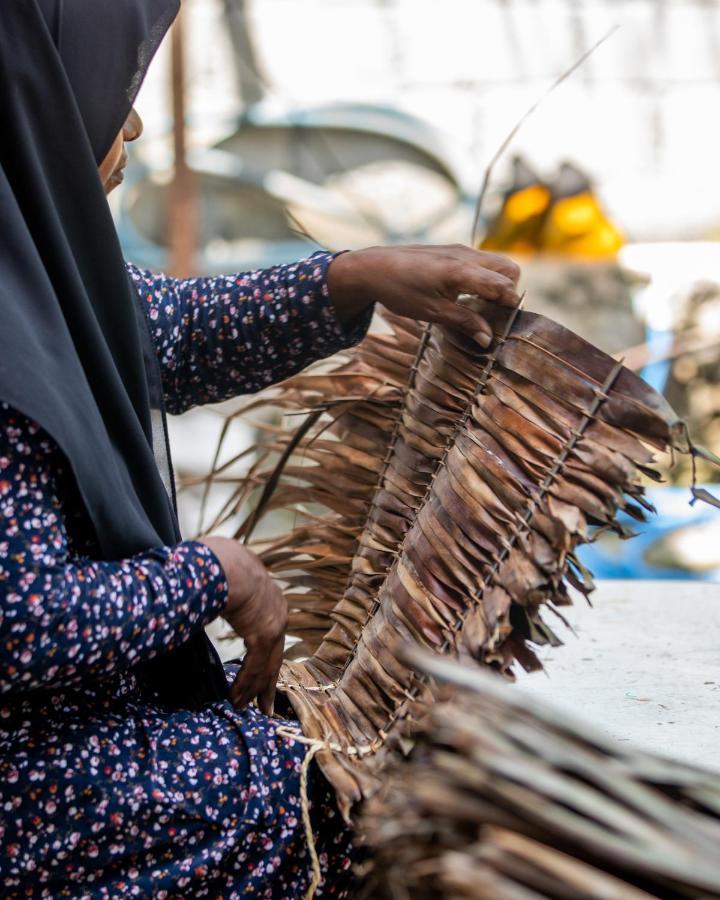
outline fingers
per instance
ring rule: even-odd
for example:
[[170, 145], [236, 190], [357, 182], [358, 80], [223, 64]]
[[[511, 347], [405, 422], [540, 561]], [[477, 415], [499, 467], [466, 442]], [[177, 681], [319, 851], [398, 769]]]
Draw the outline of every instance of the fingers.
[[521, 273], [520, 267], [512, 260], [507, 257], [484, 251], [473, 250], [470, 248], [462, 248], [472, 255], [468, 260], [486, 268], [495, 271], [509, 279], [515, 287], [517, 286]]
[[436, 307], [434, 316], [431, 321], [450, 327], [462, 334], [472, 336], [483, 349], [489, 347], [493, 339], [493, 332], [486, 319], [466, 306], [448, 301], [444, 301]]
[[231, 701], [237, 709], [243, 709], [247, 706], [267, 688], [267, 683], [260, 663], [252, 652], [247, 651], [239, 672], [230, 690]]
[[284, 641], [281, 637], [271, 645], [264, 643], [248, 647], [239, 672], [230, 689], [231, 702], [240, 710], [257, 698], [259, 709], [266, 715], [272, 715], [277, 683], [283, 657]]
[[520, 300], [516, 287], [516, 283], [508, 276], [484, 267], [482, 264], [463, 261], [455, 264], [448, 273], [448, 278], [454, 294], [474, 294], [485, 300], [491, 300], [507, 306], [515, 307]]
[[283, 656], [284, 642], [278, 645], [273, 658], [270, 663], [269, 671], [269, 675], [266, 687], [257, 697], [259, 709], [266, 715], [273, 716], [274, 704], [277, 684], [282, 663]]
[[262, 713], [268, 716], [272, 716], [274, 711], [274, 704], [276, 692], [276, 687], [275, 683], [268, 683], [266, 690], [261, 694], [257, 698], [259, 708]]
[[[447, 280], [447, 293], [450, 300], [433, 304], [432, 315], [428, 316], [430, 320], [453, 328], [463, 334], [473, 336], [481, 347], [486, 348], [491, 344], [493, 337], [492, 329], [484, 317], [467, 305], [452, 301], [458, 296], [464, 294], [472, 295], [510, 307], [516, 307], [520, 301], [514, 281], [506, 275], [486, 268], [475, 261], [471, 263], [455, 259], [448, 267]], [[474, 257], [488, 256], [492, 254], [482, 254], [471, 251]]]
[[503, 276], [510, 281], [513, 287], [517, 287], [521, 274], [521, 269], [515, 262], [508, 257], [487, 251], [477, 250], [462, 244], [457, 244], [434, 247], [426, 245], [408, 245], [412, 249], [427, 253], [429, 249], [439, 252], [448, 257], [475, 268], [481, 268], [495, 272]]
[[510, 281], [513, 287], [517, 286], [521, 273], [520, 267], [510, 258], [495, 253], [478, 250], [462, 245], [456, 245], [452, 248], [454, 257], [472, 267], [493, 271]]
[[258, 669], [258, 664], [252, 651], [248, 650], [246, 653], [239, 671], [230, 689], [230, 695], [231, 701], [236, 708], [243, 709], [256, 697], [261, 688], [261, 673]]

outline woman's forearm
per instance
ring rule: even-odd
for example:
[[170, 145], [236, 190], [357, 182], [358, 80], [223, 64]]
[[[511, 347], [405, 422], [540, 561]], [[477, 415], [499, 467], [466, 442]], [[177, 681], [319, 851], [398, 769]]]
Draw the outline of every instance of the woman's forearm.
[[0, 693], [60, 685], [73, 685], [89, 675], [101, 677], [129, 668], [182, 644], [220, 614], [227, 598], [224, 577], [212, 553], [205, 547], [191, 542], [161, 549], [123, 562], [90, 562], [19, 570], [7, 588], [0, 634], [3, 652], [0, 656]]
[[23, 416], [0, 403], [0, 661], [0, 693], [76, 682], [88, 674], [98, 677], [127, 668], [183, 643], [223, 611], [227, 598], [226, 577], [216, 557], [206, 545], [191, 541], [150, 551], [124, 561], [100, 562], [75, 558], [65, 526], [66, 511], [60, 498], [60, 485], [68, 479], [63, 456], [49, 436]]
[[161, 369], [167, 409], [176, 414], [196, 405], [215, 402], [258, 390], [288, 377], [311, 363], [356, 343], [366, 332], [372, 314], [366, 303], [366, 314], [358, 318], [344, 314], [341, 322], [328, 292], [327, 275], [334, 254], [320, 252], [296, 263], [233, 275], [177, 280], [127, 266], [146, 310]]

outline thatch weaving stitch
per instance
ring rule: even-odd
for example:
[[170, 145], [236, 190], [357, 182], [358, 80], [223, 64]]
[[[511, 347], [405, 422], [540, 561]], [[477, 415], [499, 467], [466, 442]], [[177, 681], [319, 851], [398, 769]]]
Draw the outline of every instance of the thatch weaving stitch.
[[415, 651], [410, 658], [436, 685], [441, 698], [415, 725], [414, 748], [407, 759], [398, 755], [386, 766], [383, 789], [365, 805], [361, 823], [371, 859], [362, 896], [376, 900], [432, 900], [449, 897], [472, 900], [528, 900], [542, 898], [618, 898], [634, 900], [720, 897], [720, 775], [622, 745], [487, 673]]
[[[403, 740], [397, 724], [428, 687], [398, 656], [399, 644], [421, 645], [442, 653], [466, 655], [508, 674], [514, 662], [529, 670], [540, 666], [532, 647], [557, 641], [540, 608], [561, 616], [558, 608], [569, 603], [568, 584], [588, 595], [593, 580], [575, 556], [576, 546], [607, 530], [626, 538], [632, 533], [616, 518], [621, 510], [640, 521], [652, 507], [645, 498], [640, 476], [657, 479], [652, 449], [688, 451], [684, 427], [661, 396], [615, 360], [543, 316], [472, 300], [494, 329], [495, 342], [483, 352], [471, 338], [384, 314], [384, 332], [370, 335], [356, 350], [325, 368], [294, 377], [253, 404], [309, 413], [301, 428], [275, 429], [223, 512], [220, 520], [239, 515], [253, 491], [261, 492], [255, 510], [238, 526], [237, 536], [259, 535], [262, 522], [272, 511], [292, 509], [293, 526], [279, 538], [252, 537], [268, 569], [284, 584], [290, 609], [290, 634], [298, 639], [283, 668], [281, 686], [307, 737], [327, 742], [317, 759], [334, 787], [346, 816], [356, 800], [374, 791], [385, 753]], [[217, 463], [208, 480], [220, 477], [225, 469]]]

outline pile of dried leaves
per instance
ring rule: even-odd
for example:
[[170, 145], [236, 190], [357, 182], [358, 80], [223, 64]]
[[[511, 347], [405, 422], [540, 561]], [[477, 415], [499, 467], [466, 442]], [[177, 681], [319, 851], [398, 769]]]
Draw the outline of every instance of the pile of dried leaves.
[[420, 670], [440, 685], [453, 686], [452, 698], [433, 707], [415, 734], [415, 746], [407, 760], [398, 755], [388, 767], [384, 789], [365, 805], [362, 825], [372, 858], [363, 895], [374, 900], [429, 900], [448, 897], [481, 900], [536, 900], [540, 898], [596, 898], [626, 900], [720, 897], [720, 775], [618, 745], [485, 672], [415, 651], [413, 658]]
[[[529, 670], [540, 667], [533, 647], [557, 641], [541, 610], [561, 616], [558, 608], [569, 603], [568, 583], [588, 594], [593, 580], [575, 556], [575, 548], [603, 530], [631, 536], [616, 518], [621, 510], [640, 521], [651, 507], [645, 498], [640, 476], [655, 478], [653, 449], [688, 451], [685, 428], [662, 397], [612, 358], [545, 317], [475, 301], [496, 334], [490, 351], [481, 351], [472, 339], [385, 314], [385, 333], [370, 335], [355, 351], [326, 369], [294, 377], [252, 404], [310, 413], [298, 429], [295, 416], [287, 430], [273, 430], [248, 476], [239, 482], [223, 516], [238, 515], [254, 491], [261, 496], [253, 513], [238, 526], [237, 536], [248, 538], [271, 511], [292, 509], [293, 527], [276, 539], [255, 544], [268, 568], [284, 584], [290, 608], [290, 633], [299, 639], [283, 669], [281, 685], [306, 736], [326, 743], [317, 757], [347, 816], [355, 801], [374, 792], [385, 755], [402, 739], [397, 726], [426, 690], [424, 681], [399, 658], [399, 644], [427, 647], [441, 653], [464, 654], [508, 674], [514, 661]], [[219, 463], [208, 478], [209, 483], [223, 471]]]

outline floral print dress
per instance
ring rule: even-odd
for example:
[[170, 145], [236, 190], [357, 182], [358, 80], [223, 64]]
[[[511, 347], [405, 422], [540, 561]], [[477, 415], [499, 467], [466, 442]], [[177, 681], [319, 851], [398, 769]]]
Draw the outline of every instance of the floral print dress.
[[[142, 699], [131, 666], [177, 646], [215, 619], [225, 607], [227, 586], [216, 558], [205, 545], [189, 541], [116, 562], [94, 561], [92, 533], [65, 458], [48, 434], [13, 408], [0, 403], [0, 896], [5, 897], [302, 898], [313, 874], [301, 814], [300, 770], [306, 748], [276, 733], [277, 720], [267, 718], [252, 707], [238, 713], [228, 702], [216, 702], [199, 711], [169, 711]], [[258, 389], [359, 340], [367, 329], [369, 314], [344, 329], [335, 319], [325, 282], [330, 255], [321, 252], [300, 263], [246, 274], [179, 281], [127, 267], [148, 314], [160, 364], [167, 407], [172, 413]], [[312, 821], [323, 878], [315, 896], [345, 898], [352, 882], [351, 838], [318, 771], [311, 766], [309, 788]], [[226, 666], [231, 681], [236, 667]]]

